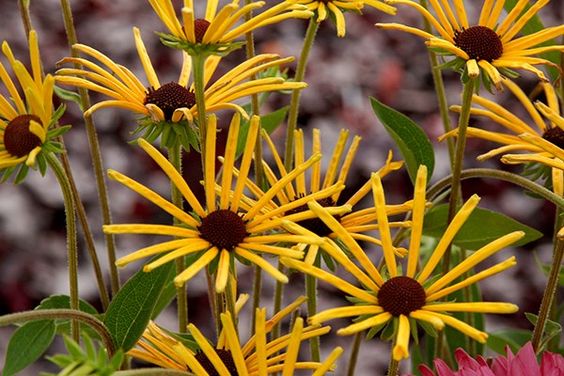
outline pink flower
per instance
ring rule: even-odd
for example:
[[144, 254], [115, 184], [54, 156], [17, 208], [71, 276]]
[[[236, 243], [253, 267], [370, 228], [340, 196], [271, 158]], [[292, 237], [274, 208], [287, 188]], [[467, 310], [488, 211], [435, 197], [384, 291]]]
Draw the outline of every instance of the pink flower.
[[508, 346], [506, 349], [507, 356], [499, 356], [492, 361], [490, 366], [483, 356], [478, 356], [476, 360], [470, 356], [463, 350], [459, 348], [455, 352], [455, 356], [458, 366], [458, 371], [451, 370], [447, 364], [441, 359], [434, 359], [434, 365], [436, 370], [435, 374], [427, 365], [420, 365], [419, 368], [422, 376], [564, 376], [564, 358], [562, 355], [549, 352], [545, 352], [542, 356], [540, 367], [537, 362], [537, 358], [533, 349], [531, 342], [527, 342], [519, 351], [515, 356]]

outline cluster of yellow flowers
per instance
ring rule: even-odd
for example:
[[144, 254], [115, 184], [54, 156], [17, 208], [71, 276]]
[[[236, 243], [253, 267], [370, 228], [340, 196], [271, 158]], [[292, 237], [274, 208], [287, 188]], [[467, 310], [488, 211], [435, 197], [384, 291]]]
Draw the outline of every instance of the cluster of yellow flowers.
[[[515, 313], [519, 307], [505, 302], [446, 301], [447, 296], [515, 265], [514, 255], [473, 275], [474, 266], [523, 237], [524, 233], [518, 230], [491, 241], [442, 274], [436, 270], [452, 242], [481, 199], [475, 195], [466, 201], [454, 216], [427, 259], [420, 257], [425, 213], [431, 203], [427, 202], [427, 167], [419, 166], [412, 200], [398, 204], [388, 204], [381, 179], [404, 165], [390, 157], [347, 201], [341, 197], [361, 140], [357, 135], [347, 146], [350, 132], [342, 130], [329, 158], [322, 154], [320, 131], [313, 130], [311, 151], [305, 150], [303, 130], [293, 130], [290, 160], [277, 151], [274, 141], [261, 128], [261, 118], [235, 102], [239, 99], [271, 91], [302, 91], [308, 84], [266, 74], [268, 70], [294, 61], [270, 53], [253, 56], [216, 79], [222, 57], [241, 45], [240, 38], [256, 29], [292, 18], [310, 19], [317, 23], [333, 17], [339, 37], [345, 36], [345, 12], [371, 7], [393, 15], [398, 11], [394, 6], [405, 5], [418, 11], [431, 25], [431, 31], [396, 23], [378, 23], [377, 28], [404, 31], [424, 38], [429, 47], [455, 59], [448, 64], [472, 79], [480, 75], [498, 89], [508, 89], [522, 104], [534, 122], [522, 120], [493, 101], [474, 94], [470, 114], [491, 118], [510, 133], [468, 127], [467, 135], [503, 144], [478, 159], [501, 155], [503, 163], [541, 163], [551, 168], [554, 194], [564, 196], [564, 119], [560, 112], [557, 94], [542, 70], [534, 66], [552, 64], [538, 55], [550, 51], [564, 52], [564, 46], [543, 44], [564, 34], [564, 25], [546, 28], [538, 32], [517, 37], [525, 25], [549, 0], [519, 1], [500, 22], [505, 0], [484, 0], [477, 24], [469, 21], [464, 1], [431, 0], [429, 9], [412, 0], [285, 0], [264, 10], [266, 1], [231, 2], [220, 8], [218, 0], [206, 0], [204, 19], [195, 17], [202, 1], [185, 0], [178, 17], [171, 0], [148, 0], [170, 34], [159, 34], [164, 44], [181, 50], [183, 63], [177, 82], [161, 83], [146, 51], [139, 28], [133, 28], [135, 45], [146, 76], [146, 81], [101, 52], [80, 43], [72, 47], [84, 57], [64, 57], [55, 75], [44, 75], [35, 31], [29, 33], [31, 73], [13, 55], [6, 41], [1, 48], [14, 72], [19, 88], [0, 62], [0, 78], [10, 96], [0, 95], [0, 167], [8, 175], [16, 169], [45, 165], [46, 154], [61, 150], [56, 140], [62, 133], [56, 126], [59, 114], [53, 109], [52, 98], [55, 84], [101, 92], [105, 99], [84, 110], [86, 118], [102, 108], [119, 107], [140, 115], [139, 126], [144, 133], [137, 143], [163, 171], [180, 197], [180, 205], [118, 171], [108, 170], [108, 176], [161, 208], [174, 219], [169, 225], [140, 223], [106, 224], [102, 230], [107, 234], [144, 234], [168, 236], [170, 240], [142, 248], [115, 261], [119, 267], [154, 256], [142, 269], [148, 272], [169, 262], [190, 256], [191, 263], [178, 272], [173, 282], [180, 288], [203, 269], [214, 275], [213, 292], [229, 300], [216, 318], [221, 328], [215, 348], [193, 324], [187, 325], [200, 350], [193, 350], [152, 322], [131, 355], [161, 367], [189, 371], [197, 375], [265, 375], [278, 372], [286, 376], [299, 369], [310, 369], [315, 376], [331, 371], [343, 350], [337, 347], [325, 360], [299, 361], [300, 342], [320, 337], [331, 329], [320, 324], [336, 318], [354, 318], [354, 322], [336, 332], [343, 336], [367, 331], [374, 333], [389, 324], [394, 328], [392, 357], [396, 362], [409, 357], [409, 340], [417, 321], [440, 331], [447, 325], [484, 344], [487, 334], [450, 314], [460, 312], [483, 313]], [[242, 345], [237, 328], [237, 316], [248, 296], [244, 293], [237, 301], [237, 263], [254, 264], [280, 283], [288, 283], [288, 276], [264, 256], [276, 256], [285, 267], [338, 288], [349, 298], [344, 306], [308, 313], [307, 324], [300, 318], [295, 319], [288, 335], [266, 338], [283, 319], [296, 311], [306, 299], [300, 298], [267, 320], [265, 309], [256, 308], [252, 337]], [[202, 153], [204, 200], [200, 200], [182, 176], [178, 166], [151, 143], [158, 137], [171, 156], [173, 148], [187, 148], [184, 132], [192, 132], [198, 139], [198, 148]], [[536, 73], [547, 101], [533, 103], [511, 79], [514, 68]], [[225, 153], [218, 160], [216, 149], [217, 111], [234, 111], [228, 131]], [[382, 249], [383, 263], [377, 264], [358, 242], [367, 241]], [[410, 231], [409, 246], [404, 248], [391, 238], [394, 227]], [[323, 258], [357, 280], [357, 284], [320, 265]], [[255, 145], [265, 143], [275, 163], [268, 163], [255, 153]], [[164, 140], [167, 127], [182, 127], [178, 137]], [[359, 209], [357, 204], [364, 199], [373, 200], [371, 207]], [[253, 163], [262, 176], [260, 184], [250, 171]], [[389, 219], [399, 214], [408, 215], [403, 222]], [[458, 128], [441, 137], [457, 137]]]

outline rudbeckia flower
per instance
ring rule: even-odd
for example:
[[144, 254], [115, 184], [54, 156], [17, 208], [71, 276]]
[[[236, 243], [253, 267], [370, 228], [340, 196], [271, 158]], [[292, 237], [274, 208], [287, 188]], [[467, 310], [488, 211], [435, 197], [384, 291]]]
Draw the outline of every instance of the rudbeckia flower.
[[[64, 68], [57, 71], [56, 79], [58, 83], [80, 87], [98, 92], [110, 98], [91, 106], [84, 114], [89, 115], [102, 108], [111, 107], [124, 108], [142, 115], [149, 116], [156, 122], [177, 122], [185, 119], [192, 121], [198, 113], [193, 86], [189, 85], [191, 70], [191, 57], [183, 52], [183, 65], [177, 82], [161, 84], [152, 65], [141, 37], [139, 29], [133, 28], [137, 51], [148, 82], [148, 87], [128, 69], [114, 62], [104, 54], [88, 46], [80, 44], [73, 45], [74, 49], [96, 60], [95, 62], [82, 58], [65, 58], [59, 63], [77, 63], [83, 65], [83, 69]], [[242, 107], [232, 102], [237, 99], [262, 92], [303, 88], [308, 86], [304, 83], [286, 82], [282, 77], [272, 77], [250, 80], [250, 78], [271, 68], [293, 61], [293, 57], [280, 59], [276, 54], [260, 54], [232, 69], [214, 82], [210, 81], [221, 58], [211, 56], [206, 62], [204, 82], [206, 89], [204, 93], [207, 113], [227, 109], [234, 109], [246, 117], [248, 116]]]
[[510, 70], [521, 69], [533, 72], [542, 80], [547, 80], [543, 72], [534, 66], [539, 65], [551, 65], [550, 61], [536, 56], [548, 51], [564, 51], [564, 45], [536, 46], [564, 34], [564, 25], [549, 27], [529, 35], [517, 36], [526, 24], [547, 4], [550, 0], [538, 0], [526, 10], [530, 0], [518, 0], [514, 7], [503, 20], [499, 20], [504, 7], [506, 0], [484, 0], [477, 24], [470, 24], [465, 7], [462, 0], [454, 1], [454, 7], [450, 6], [448, 1], [429, 0], [435, 12], [434, 16], [416, 1], [408, 0], [388, 0], [392, 4], [403, 4], [414, 8], [429, 22], [439, 35], [434, 35], [420, 29], [396, 23], [378, 23], [377, 27], [404, 31], [424, 38], [430, 48], [442, 50], [458, 58], [458, 62], [454, 63], [455, 68], [466, 66], [469, 76], [476, 77], [483, 71], [492, 83], [498, 86], [501, 81], [501, 74], [505, 72], [515, 75]]
[[[479, 116], [484, 116], [505, 128], [508, 132], [491, 131], [473, 127], [469, 127], [467, 131], [467, 137], [475, 137], [495, 142], [504, 145], [479, 156], [477, 160], [484, 160], [502, 154], [501, 161], [510, 164], [539, 163], [551, 168], [553, 191], [560, 196], [564, 196], [564, 180], [563, 176], [564, 166], [564, 119], [560, 113], [558, 99], [554, 88], [548, 83], [541, 82], [540, 85], [547, 99], [547, 104], [540, 102], [533, 103], [523, 91], [512, 81], [504, 78], [501, 82], [523, 106], [530, 118], [525, 120], [492, 101], [477, 95], [473, 95], [473, 103], [481, 107], [472, 107], [471, 114]], [[440, 137], [441, 139], [457, 135], [456, 129]], [[453, 111], [460, 111], [460, 106], [452, 106]], [[515, 151], [524, 151], [519, 154], [511, 154]]]
[[[253, 1], [241, 7], [238, 0], [234, 0], [219, 9], [219, 0], [210, 0], [206, 2], [205, 14], [204, 18], [196, 18], [196, 11], [192, 0], [184, 0], [184, 5], [181, 10], [182, 18], [179, 20], [171, 0], [148, 0], [155, 12], [172, 34], [161, 34], [162, 42], [172, 47], [183, 49], [192, 54], [197, 54], [205, 51], [208, 54], [225, 54], [233, 48], [232, 42], [249, 32], [261, 27], [288, 19], [295, 18], [310, 18], [313, 14], [301, 5], [297, 5], [295, 1], [284, 1], [258, 14], [253, 15], [249, 20], [244, 20], [247, 15], [265, 5], [266, 1]], [[235, 43], [236, 49], [241, 43]]]
[[[107, 233], [118, 234], [125, 233], [163, 235], [174, 236], [176, 239], [150, 246], [139, 250], [117, 260], [116, 264], [121, 267], [133, 261], [160, 254], [161, 256], [144, 266], [144, 271], [150, 271], [177, 258], [192, 254], [198, 255], [197, 260], [175, 277], [174, 281], [177, 286], [181, 286], [200, 270], [216, 260], [218, 262], [215, 285], [217, 292], [223, 292], [232, 269], [232, 261], [234, 257], [257, 265], [279, 281], [285, 283], [289, 279], [259, 254], [268, 254], [293, 258], [303, 258], [303, 252], [273, 244], [281, 242], [288, 244], [322, 242], [315, 235], [307, 234], [297, 225], [284, 220], [270, 227], [271, 219], [261, 218], [241, 209], [241, 199], [251, 164], [254, 147], [258, 132], [260, 120], [258, 116], [252, 116], [239, 169], [239, 175], [232, 193], [231, 191], [240, 124], [240, 116], [236, 113], [230, 125], [224, 159], [223, 173], [220, 185], [223, 189], [217, 202], [215, 171], [216, 129], [216, 115], [210, 115], [205, 148], [205, 171], [204, 176], [205, 206], [199, 202], [183, 178], [161, 153], [143, 139], [139, 139], [139, 144], [143, 149], [160, 167], [183, 196], [193, 213], [189, 213], [177, 207], [147, 187], [114, 170], [108, 172], [109, 177], [128, 187], [155, 204], [171, 215], [178, 221], [178, 225], [125, 224], [106, 225], [103, 230]], [[274, 185], [265, 193], [265, 197], [272, 197], [319, 159], [318, 154], [297, 167]], [[268, 200], [257, 204], [259, 210]], [[284, 232], [284, 228], [294, 233]], [[266, 227], [269, 233], [264, 233]]]
[[[2, 42], [2, 50], [17, 79], [15, 84], [3, 64], [0, 61], [0, 78], [9, 96], [0, 95], [0, 170], [7, 169], [6, 179], [18, 165], [23, 169], [20, 178], [27, 172], [27, 167], [34, 167], [38, 161], [41, 172], [45, 172], [46, 162], [42, 156], [42, 152], [49, 151], [60, 151], [60, 148], [56, 142], [50, 140], [56, 136], [55, 130], [49, 130], [55, 123], [52, 100], [54, 84], [54, 78], [50, 75], [43, 76], [36, 31], [32, 30], [29, 34], [29, 46], [31, 66], [31, 73], [27, 70], [23, 63], [15, 58], [7, 42]], [[22, 98], [16, 84], [17, 82], [24, 94]], [[57, 111], [57, 117], [61, 117], [62, 111]]]
[[[309, 184], [307, 174], [301, 175], [277, 194], [270, 207], [260, 214], [260, 218], [272, 218], [278, 215], [284, 215], [304, 228], [321, 237], [337, 238], [340, 234], [328, 227], [308, 208], [307, 203], [313, 200], [329, 210], [341, 224], [345, 231], [356, 239], [371, 242], [381, 246], [381, 241], [363, 233], [378, 229], [377, 221], [374, 207], [351, 212], [352, 208], [362, 200], [371, 190], [370, 180], [338, 207], [338, 203], [346, 183], [350, 168], [354, 160], [361, 139], [358, 135], [353, 138], [347, 150], [348, 130], [341, 130], [331, 156], [327, 160], [328, 166], [323, 177], [322, 170], [323, 160], [316, 161], [310, 169]], [[265, 131], [263, 136], [274, 159], [277, 173], [264, 160], [262, 163], [268, 182], [272, 185], [279, 179], [287, 176], [287, 171], [273, 142]], [[295, 165], [303, 164], [307, 153], [304, 142], [303, 130], [295, 130], [294, 159]], [[390, 151], [384, 166], [376, 172], [382, 178], [394, 171], [400, 169], [403, 165], [403, 161], [392, 161], [392, 155]], [[411, 210], [411, 202], [399, 205], [387, 205], [386, 212], [389, 216], [404, 213]], [[318, 255], [319, 245], [300, 244], [299, 249], [309, 248], [305, 261], [312, 264]], [[321, 135], [319, 129], [314, 129], [311, 156], [322, 153]], [[249, 181], [249, 190], [259, 198], [263, 195], [260, 188]], [[393, 226], [409, 226], [404, 222], [396, 222]], [[258, 209], [253, 208], [254, 203], [250, 202], [251, 211], [258, 213]], [[400, 248], [396, 250], [400, 255], [404, 250]]]
[[[379, 271], [353, 238], [344, 231], [341, 240], [361, 266], [354, 263], [337, 246], [325, 249], [345, 270], [358, 280], [360, 287], [321, 269], [300, 261], [282, 258], [282, 262], [287, 266], [313, 276], [334, 286], [348, 295], [354, 304], [325, 310], [311, 317], [309, 322], [314, 324], [337, 318], [356, 317], [356, 322], [337, 331], [338, 335], [349, 335], [373, 328], [380, 328], [391, 321], [396, 321], [397, 327], [394, 337], [393, 358], [398, 361], [409, 356], [410, 319], [419, 320], [433, 325], [435, 329], [442, 330], [446, 324], [482, 343], [486, 342], [487, 334], [450, 315], [454, 312], [515, 313], [519, 308], [512, 304], [500, 302], [444, 302], [440, 300], [450, 294], [515, 265], [515, 256], [452, 284], [480, 262], [523, 237], [525, 233], [517, 231], [499, 238], [480, 248], [440, 278], [433, 273], [456, 234], [478, 203], [480, 197], [473, 195], [462, 207], [447, 228], [428, 260], [418, 272], [417, 268], [421, 258], [419, 254], [426, 202], [425, 195], [427, 172], [425, 166], [420, 166], [417, 176], [414, 197], [411, 236], [405, 272], [399, 270], [393, 251], [391, 234], [386, 214], [384, 193], [379, 175], [373, 175], [373, 191], [383, 249], [386, 273]], [[336, 229], [341, 225], [318, 203], [310, 203], [310, 207], [329, 226]]]
[[191, 324], [187, 327], [198, 346], [197, 350], [188, 348], [179, 341], [151, 322], [137, 345], [139, 347], [129, 351], [129, 355], [164, 368], [188, 371], [197, 376], [217, 375], [222, 376], [238, 375], [243, 376], [263, 376], [280, 372], [285, 376], [294, 375], [294, 371], [311, 370], [313, 376], [324, 375], [333, 368], [333, 364], [343, 351], [340, 347], [335, 348], [323, 363], [298, 361], [298, 353], [302, 342], [328, 333], [330, 328], [317, 325], [304, 327], [303, 318], [297, 318], [293, 324], [291, 332], [269, 342], [267, 336], [277, 324], [302, 304], [305, 299], [301, 297], [285, 308], [278, 312], [270, 319], [266, 321], [266, 310], [257, 307], [254, 333], [244, 345], [241, 342], [230, 313], [222, 313], [220, 318], [223, 325], [216, 347], [212, 346], [208, 340], [195, 325]]
[[337, 35], [340, 37], [344, 37], [346, 32], [346, 26], [343, 12], [350, 10], [360, 12], [366, 4], [367, 5], [384, 12], [388, 14], [396, 14], [396, 8], [378, 0], [297, 0], [296, 3], [306, 5], [309, 10], [316, 12], [317, 16], [316, 21], [320, 22], [324, 20], [329, 16], [334, 17], [337, 28]]

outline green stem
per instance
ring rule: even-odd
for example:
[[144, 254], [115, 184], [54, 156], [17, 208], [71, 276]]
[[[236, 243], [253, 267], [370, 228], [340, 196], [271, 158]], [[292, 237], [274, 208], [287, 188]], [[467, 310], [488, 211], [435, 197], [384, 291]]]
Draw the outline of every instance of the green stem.
[[[559, 208], [564, 209], [564, 198], [560, 197], [544, 187], [518, 175], [509, 172], [483, 168], [463, 170], [460, 175], [460, 180], [470, 179], [471, 178], [490, 178], [508, 182], [521, 187], [532, 192], [553, 203]], [[446, 189], [449, 188], [452, 182], [452, 174], [440, 180], [427, 190], [428, 199], [431, 200]]]
[[399, 362], [394, 359], [393, 357], [393, 353], [391, 353], [390, 355], [390, 359], [387, 376], [396, 376], [398, 375], [399, 367]]
[[[95, 175], [98, 194], [101, 207], [103, 225], [107, 225], [111, 224], [111, 216], [109, 206], [109, 202], [104, 175], [102, 159], [97, 135], [95, 127], [91, 117], [84, 116], [85, 126]], [[119, 292], [120, 284], [118, 271], [115, 264], [116, 256], [114, 237], [112, 234], [104, 234], [110, 271], [112, 296]], [[71, 47], [78, 42], [74, 25], [71, 7], [70, 0], [60, 0], [68, 42], [73, 57], [79, 57], [79, 53]], [[86, 109], [90, 107], [90, 101], [87, 89], [79, 88], [78, 92], [80, 96], [81, 108]], [[81, 68], [80, 64], [75, 64], [75, 68]]]
[[252, 326], [251, 331], [254, 335], [255, 330], [256, 314], [256, 309], [260, 307], [261, 296], [262, 288], [262, 269], [258, 266], [254, 264], [253, 271], [253, 296], [252, 319]]
[[[451, 190], [450, 197], [447, 223], [450, 223], [456, 214], [458, 208], [458, 204], [461, 198], [460, 196], [460, 179], [463, 163], [466, 140], [466, 136], [470, 115], [472, 100], [472, 96], [474, 92], [475, 79], [470, 78], [464, 85], [463, 89], [461, 109], [458, 124], [458, 132], [456, 142], [455, 156], [452, 168]], [[450, 263], [451, 248], [449, 245], [449, 249], [445, 253], [443, 261], [443, 275], [448, 271]]]
[[[290, 171], [292, 164], [294, 137], [294, 131], [297, 127], [300, 97], [301, 93], [301, 89], [295, 89], [292, 93], [288, 118], [288, 122], [286, 135], [285, 152], [284, 162], [286, 170]], [[313, 45], [319, 24], [313, 16], [309, 21], [308, 27], [305, 35], [300, 57], [297, 64], [294, 80], [296, 82], [301, 82], [304, 78], [309, 54]]]
[[[278, 312], [281, 310], [283, 294], [284, 290], [284, 283], [277, 281], [275, 285], [274, 302], [273, 312]], [[279, 323], [273, 327], [272, 334], [272, 340], [278, 338], [280, 334], [280, 323]], [[285, 266], [278, 260], [278, 269], [281, 273], [285, 274], [286, 270]]]
[[[317, 278], [310, 275], [305, 275], [305, 284], [307, 300], [307, 308], [308, 318], [314, 316], [317, 312]], [[319, 337], [317, 336], [312, 338], [309, 340], [310, 345], [311, 359], [314, 362], [320, 362], [320, 344]], [[320, 256], [319, 254], [315, 261], [314, 266], [319, 267], [320, 265]]]
[[18, 5], [22, 19], [23, 27], [24, 25], [25, 35], [29, 37], [29, 34], [32, 29], [32, 24], [29, 9], [29, 1], [19, 0], [18, 1]]
[[192, 55], [195, 95], [196, 101], [198, 126], [200, 137], [200, 147], [202, 158], [202, 170], [205, 171], [204, 160], [205, 162], [205, 144], [207, 129], [205, 94], [205, 85], [204, 81], [205, 75], [204, 71], [205, 67], [206, 56], [198, 55]]
[[[437, 56], [432, 50], [428, 50], [428, 53], [435, 90], [438, 101], [439, 111], [445, 133], [446, 133], [452, 130], [449, 114], [448, 103], [443, 79], [439, 62], [438, 61]], [[454, 140], [451, 138], [447, 138], [447, 143], [451, 165], [452, 166], [455, 154], [455, 149]], [[429, 33], [432, 33], [432, 28], [430, 22], [424, 17], [424, 30]], [[427, 10], [427, 0], [420, 0], [420, 4]]]
[[219, 337], [220, 329], [220, 321], [221, 305], [218, 296], [219, 295], [215, 293], [215, 289], [213, 279], [209, 271], [209, 268], [206, 267], [206, 279], [208, 290], [208, 298], [211, 314], [214, 320], [216, 332], [216, 336]]
[[[176, 287], [177, 303], [177, 310], [179, 333], [186, 333], [188, 322], [188, 311], [187, 302], [186, 287], [185, 285], [181, 287]], [[169, 161], [182, 176], [182, 164], [181, 147], [179, 142], [176, 142], [176, 144], [168, 149], [168, 157]], [[172, 203], [178, 208], [183, 209], [183, 196], [175, 185], [171, 183], [171, 191]], [[175, 260], [176, 266], [176, 271], [177, 275], [183, 272], [185, 267], [183, 256]], [[180, 222], [179, 219], [174, 218], [174, 224], [179, 226]]]
[[532, 339], [532, 344], [535, 350], [539, 352], [546, 323], [558, 288], [558, 284], [564, 251], [564, 239], [560, 237], [557, 237], [556, 247], [553, 256], [553, 260], [548, 279], [546, 288], [545, 288], [539, 311], [537, 322], [534, 329]]
[[[49, 164], [56, 176], [62, 191], [64, 202], [66, 218], [67, 246], [67, 253], [69, 268], [70, 309], [79, 310], [78, 279], [78, 252], [77, 245], [76, 222], [74, 203], [72, 192], [68, 179], [60, 162], [53, 154], [47, 153], [46, 158]], [[71, 330], [72, 338], [78, 342], [79, 338], [79, 329], [77, 321], [72, 321], [71, 326]]]
[[100, 336], [108, 353], [109, 357], [114, 356], [115, 348], [111, 335], [102, 321], [90, 314], [80, 311], [72, 309], [43, 309], [39, 310], [26, 311], [0, 316], [0, 326], [4, 326], [31, 321], [42, 320], [52, 320], [69, 319], [74, 321], [72, 322], [82, 322], [90, 327], [97, 332]]
[[352, 347], [347, 369], [347, 376], [354, 376], [355, 374], [355, 370], [358, 359], [358, 356], [364, 332], [359, 332], [355, 334]]

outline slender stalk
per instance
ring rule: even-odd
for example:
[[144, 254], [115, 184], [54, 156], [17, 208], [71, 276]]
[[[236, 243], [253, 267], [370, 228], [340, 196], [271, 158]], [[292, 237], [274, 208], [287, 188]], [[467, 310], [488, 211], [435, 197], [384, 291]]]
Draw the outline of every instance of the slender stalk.
[[[436, 96], [438, 100], [439, 111], [445, 133], [449, 132], [452, 129], [449, 114], [447, 98], [443, 79], [437, 56], [432, 50], [428, 50], [428, 53]], [[447, 138], [447, 144], [451, 163], [451, 167], [454, 160], [455, 150], [454, 140], [451, 138]], [[424, 26], [424, 30], [432, 35], [432, 28], [430, 22], [425, 18], [423, 18]], [[427, 0], [420, 0], [420, 4], [427, 9]]]
[[[470, 78], [464, 85], [463, 89], [461, 109], [458, 125], [458, 132], [456, 142], [455, 156], [452, 169], [452, 178], [450, 198], [449, 203], [448, 218], [447, 222], [450, 223], [456, 214], [458, 208], [458, 204], [461, 198], [460, 195], [460, 179], [463, 163], [467, 129], [469, 121], [472, 101], [472, 96], [474, 92], [475, 83], [475, 79]], [[447, 272], [449, 267], [451, 252], [451, 247], [445, 252], [443, 262], [443, 275]]]
[[[277, 281], [275, 285], [274, 302], [273, 312], [277, 312], [281, 311], [284, 288], [284, 283]], [[280, 334], [280, 323], [279, 323], [273, 327], [272, 334], [272, 340], [278, 338]], [[281, 273], [285, 274], [286, 270], [285, 266], [278, 260], [278, 269]]]
[[355, 370], [357, 362], [361, 344], [362, 344], [362, 339], [364, 332], [359, 332], [355, 334], [352, 346], [351, 352], [348, 363], [347, 372], [347, 376], [354, 376], [355, 374]]
[[[284, 162], [286, 170], [290, 171], [292, 164], [294, 137], [294, 131], [297, 127], [300, 97], [301, 93], [301, 89], [295, 89], [292, 93], [288, 118], [288, 122], [286, 135], [285, 152]], [[309, 55], [314, 42], [316, 33], [318, 29], [319, 24], [313, 16], [309, 21], [308, 27], [305, 34], [304, 41], [296, 69], [294, 80], [295, 82], [299, 82], [303, 81]]]
[[[534, 193], [551, 202], [559, 208], [564, 209], [564, 198], [560, 197], [544, 187], [518, 175], [509, 172], [483, 168], [478, 168], [474, 169], [468, 169], [461, 171], [460, 180], [464, 180], [472, 178], [490, 178], [508, 182], [521, 187]], [[452, 174], [440, 180], [427, 190], [427, 195], [431, 201], [432, 200], [443, 191], [451, 186], [452, 182]]]
[[[314, 316], [317, 312], [317, 278], [306, 274], [305, 279], [305, 285], [307, 300], [307, 305], [308, 317]], [[320, 344], [319, 337], [317, 336], [310, 339], [309, 344], [310, 344], [311, 360], [314, 362], [320, 362]], [[319, 267], [320, 265], [320, 256], [319, 254], [315, 261], [314, 266]]]
[[215, 289], [212, 277], [209, 271], [209, 268], [206, 267], [206, 278], [208, 289], [208, 297], [209, 305], [214, 322], [215, 323], [216, 335], [219, 336], [220, 330], [220, 324], [219, 324], [221, 309], [217, 294], [215, 293]]
[[0, 316], [0, 326], [4, 326], [31, 321], [42, 320], [52, 320], [69, 319], [74, 321], [72, 322], [82, 322], [90, 327], [99, 334], [110, 357], [112, 356], [115, 351], [115, 347], [110, 333], [102, 321], [90, 314], [78, 310], [70, 309], [43, 309], [39, 310], [35, 310], [15, 313]]
[[[72, 192], [68, 179], [60, 162], [53, 154], [46, 154], [46, 158], [58, 181], [63, 195], [66, 218], [67, 246], [67, 254], [69, 266], [69, 279], [70, 301], [70, 308], [74, 310], [79, 310], [78, 279], [78, 250], [77, 245], [76, 222], [74, 203]], [[78, 322], [73, 320], [71, 324], [71, 333], [72, 337], [75, 341], [79, 341], [79, 331]]]
[[553, 260], [546, 287], [544, 292], [539, 311], [537, 322], [534, 329], [532, 339], [532, 344], [535, 350], [539, 352], [545, 327], [558, 287], [558, 283], [564, 251], [564, 236], [559, 235], [557, 238], [556, 247], [553, 256]]
[[[188, 322], [188, 309], [187, 304], [186, 285], [176, 288], [177, 302], [177, 310], [179, 333], [186, 333]], [[169, 161], [182, 176], [182, 165], [181, 148], [180, 143], [177, 143], [168, 149], [168, 157]], [[183, 208], [183, 199], [182, 195], [176, 186], [171, 183], [171, 191], [172, 203], [177, 207], [181, 209]], [[185, 269], [184, 257], [180, 257], [175, 260], [177, 276]], [[175, 225], [181, 224], [178, 219], [174, 218]]]
[[256, 309], [260, 307], [262, 288], [262, 269], [258, 266], [254, 264], [253, 271], [253, 288], [252, 292], [253, 296], [252, 319], [251, 324], [252, 322], [252, 327], [251, 331], [253, 335], [255, 331], [256, 313]]
[[387, 376], [396, 376], [398, 375], [399, 367], [399, 362], [394, 359], [393, 357], [393, 353], [391, 353], [390, 355], [390, 359]]
[[[99, 143], [95, 127], [91, 117], [84, 117], [85, 125], [96, 181], [97, 188], [102, 215], [103, 224], [107, 225], [111, 224], [111, 215], [109, 207], [109, 201], [107, 193], [107, 189], [104, 177], [103, 166]], [[111, 234], [104, 234], [110, 271], [112, 296], [116, 294], [120, 287], [120, 283], [118, 271], [115, 264], [116, 258], [114, 236]], [[60, 0], [68, 42], [73, 57], [79, 57], [78, 52], [72, 49], [72, 46], [78, 42], [70, 4], [70, 0]], [[79, 88], [81, 107], [85, 109], [90, 107], [90, 101], [87, 89]], [[77, 68], [81, 68], [79, 64], [75, 64]]]
[[24, 28], [26, 37], [30, 35], [29, 34], [32, 29], [32, 24], [29, 9], [30, 1], [28, 0], [18, 0], [18, 5]]
[[197, 115], [198, 127], [200, 135], [200, 147], [202, 158], [202, 169], [204, 172], [205, 166], [204, 167], [205, 156], [205, 144], [207, 128], [205, 96], [204, 92], [205, 86], [204, 80], [205, 78], [205, 71], [204, 73], [206, 56], [198, 55], [192, 55], [193, 68], [193, 72], [195, 93], [197, 109], [198, 110]]

